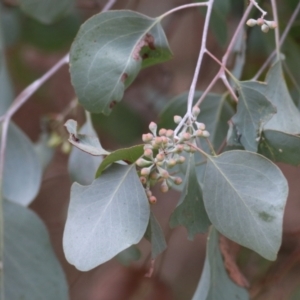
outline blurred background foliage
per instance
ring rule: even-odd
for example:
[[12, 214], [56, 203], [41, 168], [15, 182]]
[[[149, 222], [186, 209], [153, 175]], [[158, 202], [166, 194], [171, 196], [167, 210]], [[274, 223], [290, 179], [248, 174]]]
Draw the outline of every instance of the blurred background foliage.
[[[136, 262], [128, 264], [129, 254], [125, 254], [126, 266], [121, 265], [118, 260], [113, 260], [89, 272], [83, 273], [76, 270], [66, 262], [62, 251], [61, 238], [69, 199], [70, 181], [67, 169], [68, 155], [63, 152], [63, 144], [67, 138], [63, 125], [65, 118], [73, 118], [84, 124], [84, 113], [82, 108], [73, 105], [75, 97], [70, 81], [68, 68], [64, 67], [39, 90], [15, 116], [15, 122], [36, 142], [43, 131], [51, 137], [55, 132], [59, 139], [53, 160], [45, 171], [41, 192], [31, 206], [44, 220], [50, 233], [53, 245], [66, 273], [72, 300], [127, 299], [191, 299], [200, 276], [205, 254], [206, 235], [199, 236], [192, 242], [186, 239], [186, 232], [183, 228], [169, 229], [168, 220], [170, 215], [177, 203], [178, 195], [175, 191], [166, 196], [155, 191], [159, 200], [154, 211], [165, 233], [168, 243], [168, 248], [156, 261], [154, 274], [151, 279], [143, 277], [149, 267], [149, 257], [150, 245], [144, 239], [138, 246], [142, 257]], [[171, 99], [189, 89], [198, 55], [205, 13], [204, 9], [194, 8], [178, 12], [167, 18], [163, 23], [174, 57], [172, 61], [142, 71], [138, 77], [125, 93], [124, 100], [116, 106], [110, 116], [93, 114], [92, 119], [104, 148], [111, 150], [140, 143], [142, 133], [147, 132], [150, 121], [158, 121], [159, 114]], [[15, 96], [30, 83], [44, 73], [69, 51], [72, 42], [81, 24], [89, 17], [99, 12], [106, 2], [101, 0], [74, 0], [74, 7], [68, 15], [50, 25], [45, 25], [22, 13], [15, 0], [1, 0], [1, 25], [5, 46], [0, 45], [1, 92], [12, 93], [9, 87], [11, 83]], [[237, 258], [241, 270], [250, 283], [250, 292], [253, 299], [299, 299], [300, 265], [299, 245], [300, 229], [299, 213], [300, 209], [300, 169], [295, 167], [280, 165], [289, 182], [290, 193], [285, 216], [283, 245], [277, 262], [271, 263], [264, 260], [251, 251], [243, 249]], [[246, 28], [236, 49], [228, 68], [238, 67], [241, 80], [250, 80], [274, 49], [274, 38], [273, 33], [263, 34], [258, 27]], [[247, 2], [242, 0], [215, 0], [207, 46], [214, 55], [221, 57], [240, 19]], [[282, 49], [287, 82], [294, 101], [300, 109], [300, 16], [298, 16]], [[153, 17], [179, 5], [191, 2], [184, 0], [118, 0], [113, 9], [132, 9]], [[198, 82], [198, 90], [204, 90], [219, 68], [210, 58], [206, 57], [203, 64]], [[281, 34], [299, 1], [295, 0], [277, 0]], [[262, 0], [261, 5], [272, 16], [270, 1]], [[217, 83], [213, 91], [222, 94], [225, 90], [221, 83]], [[243, 69], [242, 61], [233, 60], [245, 51], [245, 64]], [[253, 8], [252, 17], [257, 18], [261, 14]], [[8, 104], [1, 103], [0, 107], [2, 114]], [[259, 79], [264, 79], [265, 72]]]

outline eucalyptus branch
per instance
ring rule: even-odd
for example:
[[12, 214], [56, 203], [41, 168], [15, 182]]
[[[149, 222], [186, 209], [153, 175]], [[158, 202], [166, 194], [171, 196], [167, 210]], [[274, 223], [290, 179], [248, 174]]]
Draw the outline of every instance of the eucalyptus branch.
[[230, 53], [231, 53], [234, 46], [238, 37], [238, 35], [240, 31], [246, 22], [246, 20], [254, 4], [250, 3], [247, 8], [241, 20], [238, 25], [236, 30], [229, 44], [225, 53], [222, 58], [222, 62], [213, 55], [212, 55], [210, 51], [206, 50], [206, 53], [212, 57], [216, 62], [220, 64], [220, 68], [218, 72], [209, 85], [203, 93], [200, 98], [195, 105], [195, 106], [199, 106], [209, 92], [218, 80], [219, 79], [221, 79], [236, 102], [238, 100], [232, 88], [229, 83], [225, 73], [227, 63]]
[[250, 1], [262, 14], [262, 18], [266, 17], [264, 16], [267, 15], [267, 12], [262, 9], [258, 4], [257, 1], [253, 0], [250, 0]]
[[277, 60], [281, 59], [280, 58], [280, 39], [279, 28], [279, 24], [277, 8], [276, 0], [271, 0], [273, 15], [274, 20], [277, 26], [276, 25], [275, 32], [275, 40], [277, 56]]
[[[282, 45], [286, 38], [296, 18], [299, 13], [300, 9], [300, 2], [299, 2], [290, 19], [280, 39], [280, 46]], [[252, 79], [253, 80], [257, 80], [259, 77], [268, 66], [272, 60], [276, 53], [276, 50], [274, 50], [259, 70]]]
[[185, 121], [192, 118], [192, 112], [193, 100], [195, 92], [197, 82], [199, 75], [200, 70], [203, 59], [203, 57], [206, 51], [206, 47], [208, 31], [209, 23], [213, 6], [214, 0], [210, 0], [202, 4], [207, 6], [207, 10], [205, 18], [204, 26], [202, 36], [202, 40], [199, 54], [197, 63], [194, 74], [189, 93], [187, 103], [187, 112], [186, 114], [176, 128], [174, 132], [174, 136], [176, 137], [179, 131], [182, 127]]

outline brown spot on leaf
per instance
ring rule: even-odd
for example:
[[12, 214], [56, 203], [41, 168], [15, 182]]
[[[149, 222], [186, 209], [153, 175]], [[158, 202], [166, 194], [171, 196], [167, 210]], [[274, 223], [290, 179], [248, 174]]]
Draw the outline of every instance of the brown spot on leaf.
[[[151, 34], [147, 33], [144, 37], [144, 38], [139, 41], [134, 50], [132, 55], [135, 60], [139, 61], [141, 58], [141, 57], [140, 53], [143, 47], [148, 47], [152, 50], [155, 50], [154, 38]], [[143, 59], [144, 59], [150, 56], [148, 54], [144, 54], [142, 58]], [[143, 57], [146, 55], [147, 55], [147, 57]]]
[[71, 140], [72, 140], [78, 143], [79, 142], [81, 141], [74, 135], [76, 134], [70, 134], [70, 136]]
[[114, 100], [110, 103], [109, 108], [112, 109], [117, 103], [118, 102]]
[[224, 236], [220, 235], [219, 246], [224, 259], [224, 264], [229, 276], [232, 280], [234, 282], [238, 285], [242, 287], [249, 287], [249, 282], [241, 272], [236, 262], [236, 258], [240, 249], [240, 245], [230, 240]]
[[121, 82], [125, 83], [126, 79], [128, 78], [128, 74], [127, 73], [123, 73], [121, 77]]

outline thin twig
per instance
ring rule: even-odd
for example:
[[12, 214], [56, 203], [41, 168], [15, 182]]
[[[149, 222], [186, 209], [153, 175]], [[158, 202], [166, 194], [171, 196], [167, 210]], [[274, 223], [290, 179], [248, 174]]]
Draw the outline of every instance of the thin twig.
[[250, 0], [250, 1], [262, 14], [262, 18], [266, 17], [264, 16], [267, 15], [267, 12], [262, 9], [255, 0]]
[[275, 32], [275, 41], [277, 57], [277, 60], [280, 60], [280, 39], [279, 28], [279, 24], [277, 8], [276, 0], [271, 0], [273, 15], [274, 20], [277, 26], [276, 25]]
[[191, 85], [188, 96], [187, 105], [187, 112], [186, 114], [178, 125], [174, 131], [174, 136], [176, 137], [179, 131], [187, 120], [192, 118], [192, 110], [193, 102], [196, 86], [198, 79], [201, 66], [206, 49], [207, 38], [208, 32], [209, 23], [213, 6], [214, 0], [210, 0], [202, 4], [207, 6], [207, 10], [205, 18], [204, 26], [202, 36], [202, 40], [199, 54], [198, 59], [195, 70]]
[[[282, 45], [286, 38], [296, 18], [299, 13], [300, 9], [300, 2], [299, 2], [290, 19], [280, 39], [280, 46]], [[257, 80], [263, 72], [268, 66], [272, 60], [276, 53], [276, 50], [274, 50], [259, 70], [251, 80]]]

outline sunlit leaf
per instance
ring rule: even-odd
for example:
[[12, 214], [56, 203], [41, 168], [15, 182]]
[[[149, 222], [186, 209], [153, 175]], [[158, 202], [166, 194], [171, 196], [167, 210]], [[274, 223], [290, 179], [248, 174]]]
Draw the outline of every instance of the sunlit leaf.
[[265, 130], [263, 134], [261, 141], [259, 145], [259, 153], [276, 162], [281, 162], [297, 166], [300, 165], [300, 151], [297, 149], [300, 149], [300, 137], [295, 135], [285, 133], [273, 130]]
[[202, 233], [206, 232], [211, 223], [210, 222], [204, 207], [203, 199], [202, 195], [202, 191], [197, 179], [195, 168], [194, 155], [190, 154], [188, 158], [185, 182], [184, 181], [185, 186], [181, 195], [179, 202], [170, 219], [170, 226], [173, 228], [177, 226], [182, 225], [186, 227], [188, 231], [188, 238], [192, 240], [197, 233]]
[[202, 272], [201, 278], [199, 282], [198, 286], [192, 300], [225, 300], [229, 299], [248, 300], [249, 296], [246, 290], [233, 283], [229, 277], [225, 269], [222, 257], [220, 252], [219, 245], [218, 231], [213, 227], [212, 228], [209, 235], [207, 244], [206, 249], [206, 256], [204, 266]]
[[86, 271], [91, 269], [107, 261], [128, 247], [139, 242], [145, 233], [149, 218], [150, 212], [148, 200], [143, 187], [138, 177], [134, 165], [129, 165], [125, 166], [116, 164], [109, 168], [89, 186], [82, 186], [76, 183], [73, 184], [71, 190], [71, 197], [63, 239], [63, 244], [64, 250], [67, 260], [79, 270]]
[[65, 126], [70, 135], [68, 141], [74, 146], [83, 151], [95, 156], [100, 156], [107, 155], [110, 153], [109, 152], [103, 149], [101, 145], [97, 136], [94, 131], [92, 133], [90, 130], [89, 134], [82, 134], [77, 132], [77, 122], [71, 119], [65, 123]]
[[113, 152], [104, 159], [98, 169], [96, 173], [96, 178], [100, 176], [105, 169], [111, 164], [115, 162], [122, 161], [126, 163], [133, 163], [139, 158], [143, 155], [144, 150], [143, 149], [143, 145], [138, 145], [128, 148], [119, 149]]
[[153, 212], [151, 212], [150, 215], [149, 223], [147, 227], [147, 229], [145, 233], [145, 237], [151, 244], [151, 251], [152, 259], [156, 257], [160, 254], [167, 248], [167, 244], [165, 238], [164, 233]]
[[50, 24], [60, 19], [69, 13], [74, 4], [74, 0], [37, 0], [39, 1], [33, 0], [19, 0], [20, 7], [24, 13], [33, 18], [44, 24]]
[[40, 162], [36, 152], [32, 143], [24, 133], [15, 125], [11, 123], [8, 130], [7, 144], [5, 154], [5, 159], [3, 183], [3, 194], [6, 199], [26, 206], [36, 197], [40, 187], [42, 174], [42, 170]]
[[206, 210], [210, 220], [217, 230], [230, 239], [257, 252], [266, 259], [275, 260], [281, 243], [283, 215], [288, 193], [288, 186], [285, 178], [279, 168], [270, 161], [262, 156], [251, 152], [235, 150], [226, 152], [216, 157], [209, 157], [206, 168], [203, 186], [203, 196]]
[[142, 68], [171, 59], [171, 54], [166, 37], [158, 19], [151, 18], [136, 12], [123, 10], [125, 11], [110, 11], [98, 14], [89, 19], [82, 25], [76, 38], [72, 46], [70, 54], [70, 68], [72, 83], [74, 87], [80, 103], [89, 111], [96, 113], [100, 113], [109, 114], [113, 106], [123, 98], [124, 90], [130, 85]]
[[[86, 185], [91, 184], [95, 177], [95, 174], [99, 166], [103, 159], [103, 156], [94, 156], [90, 154], [80, 150], [74, 146], [69, 156], [68, 169], [72, 180], [77, 182], [82, 185]], [[89, 119], [82, 127], [79, 131], [80, 136], [97, 137], [97, 135]], [[95, 141], [95, 145], [98, 149], [102, 149], [99, 139], [94, 138], [96, 139], [92, 140]]]
[[266, 122], [270, 120], [276, 112], [276, 108], [264, 95], [261, 91], [261, 83], [255, 82], [239, 82], [237, 87], [239, 96], [239, 101], [237, 107], [237, 113], [233, 116], [232, 120], [240, 137], [240, 142], [246, 150], [250, 151], [257, 152], [258, 143], [260, 138], [262, 129]]
[[4, 205], [4, 265], [4, 283], [5, 299], [42, 300], [40, 299], [50, 300], [52, 299], [63, 300], [68, 300], [68, 286], [62, 269], [53, 251], [46, 227], [34, 212], [28, 209], [5, 200]]

